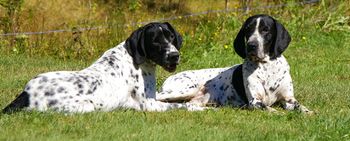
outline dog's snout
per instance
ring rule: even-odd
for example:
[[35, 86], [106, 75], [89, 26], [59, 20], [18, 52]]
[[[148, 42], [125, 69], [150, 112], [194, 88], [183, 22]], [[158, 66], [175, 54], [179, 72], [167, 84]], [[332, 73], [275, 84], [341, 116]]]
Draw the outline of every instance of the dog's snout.
[[253, 51], [257, 49], [258, 45], [258, 43], [256, 42], [248, 42], [247, 44], [247, 48], [248, 52], [251, 51]]
[[170, 53], [169, 53], [168, 57], [168, 61], [171, 62], [177, 62], [179, 60], [180, 54], [177, 52], [172, 52]]

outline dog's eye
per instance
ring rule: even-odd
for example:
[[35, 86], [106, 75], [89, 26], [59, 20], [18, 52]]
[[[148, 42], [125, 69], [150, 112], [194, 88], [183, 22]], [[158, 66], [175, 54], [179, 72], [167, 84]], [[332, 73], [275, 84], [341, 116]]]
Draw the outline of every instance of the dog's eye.
[[262, 32], [268, 32], [269, 30], [269, 28], [267, 27], [263, 27], [262, 30]]

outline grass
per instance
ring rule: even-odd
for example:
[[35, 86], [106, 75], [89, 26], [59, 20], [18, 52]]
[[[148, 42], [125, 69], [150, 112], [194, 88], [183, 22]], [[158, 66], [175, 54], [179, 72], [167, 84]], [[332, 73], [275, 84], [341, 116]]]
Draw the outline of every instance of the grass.
[[[350, 55], [349, 44], [339, 43], [348, 38], [348, 33], [337, 32], [321, 33], [305, 33], [306, 41], [292, 42], [285, 54], [292, 68], [291, 72], [295, 86], [295, 96], [305, 105], [318, 113], [312, 116], [306, 116], [296, 112], [285, 112], [285, 114], [273, 114], [262, 111], [252, 111], [227, 108], [223, 108], [216, 111], [211, 110], [202, 112], [188, 112], [181, 110], [176, 110], [163, 113], [141, 112], [130, 110], [116, 110], [108, 113], [98, 112], [85, 114], [67, 115], [55, 113], [20, 112], [13, 115], [0, 115], [0, 140], [124, 140], [244, 140], [350, 140], [350, 106], [349, 102], [350, 98], [350, 77], [349, 68], [350, 60], [346, 57]], [[0, 85], [0, 107], [4, 107], [9, 102], [19, 93], [26, 82], [32, 77], [39, 73], [54, 70], [77, 70], [85, 67], [92, 62], [75, 61], [71, 60], [65, 61], [49, 57], [27, 57], [23, 55], [2, 56], [0, 67], [0, 73], [2, 77]], [[207, 57], [191, 56], [190, 47], [185, 45], [182, 51], [183, 60], [179, 70], [205, 68], [207, 64], [214, 67], [219, 66], [228, 66], [241, 62], [238, 56], [233, 53], [232, 49], [218, 48], [214, 51], [209, 51]], [[170, 73], [160, 70], [158, 78], [162, 80]], [[189, 42], [190, 38], [185, 38], [185, 42]]]
[[[283, 10], [269, 11], [255, 11], [255, 13], [263, 12], [271, 14], [283, 23], [292, 35], [292, 42], [284, 54], [291, 67], [291, 74], [293, 78], [296, 98], [303, 104], [318, 114], [309, 116], [294, 112], [287, 112], [280, 109], [285, 114], [275, 114], [257, 110], [251, 111], [225, 107], [217, 110], [211, 110], [200, 112], [189, 112], [182, 110], [175, 110], [162, 113], [152, 112], [139, 112], [131, 110], [120, 109], [110, 112], [98, 112], [68, 115], [57, 113], [21, 112], [10, 115], [0, 114], [0, 140], [318, 140], [350, 140], [350, 58], [350, 33], [348, 29], [349, 21], [341, 21], [349, 12], [348, 1], [341, 1], [339, 5], [334, 6], [335, 1], [326, 4], [322, 0], [320, 5], [312, 7], [290, 7]], [[233, 51], [232, 42], [242, 23], [242, 21], [254, 12], [247, 15], [234, 13], [222, 15], [214, 15], [190, 19], [195, 24], [190, 24], [191, 28], [185, 27], [183, 21], [172, 21], [176, 28], [183, 34], [184, 42], [181, 52], [181, 64], [177, 71], [214, 67], [226, 67], [243, 62]], [[23, 88], [26, 82], [39, 73], [57, 70], [79, 70], [89, 65], [98, 57], [97, 53], [118, 43], [114, 36], [108, 36], [108, 43], [98, 42], [103, 40], [91, 40], [91, 45], [102, 44], [106, 47], [96, 48], [94, 55], [82, 54], [80, 58], [58, 57], [59, 53], [51, 50], [39, 52], [47, 48], [36, 47], [33, 40], [33, 46], [40, 50], [38, 52], [31, 48], [22, 52], [7, 52], [0, 43], [0, 93], [0, 107], [5, 107]], [[53, 48], [57, 46], [58, 50], [63, 50], [58, 43], [62, 42], [67, 45], [64, 36], [58, 39], [45, 37], [41, 43], [51, 39], [56, 41], [47, 44]], [[158, 68], [157, 75], [159, 86], [170, 74]], [[77, 52], [73, 49], [72, 51], [63, 52], [68, 56]], [[131, 33], [126, 33], [117, 37], [127, 36]]]

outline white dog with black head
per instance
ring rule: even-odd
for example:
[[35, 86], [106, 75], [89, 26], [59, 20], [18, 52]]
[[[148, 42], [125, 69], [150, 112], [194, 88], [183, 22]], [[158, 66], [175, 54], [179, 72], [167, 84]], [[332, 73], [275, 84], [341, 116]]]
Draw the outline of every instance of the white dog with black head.
[[90, 66], [80, 71], [60, 71], [44, 73], [37, 76], [28, 82], [20, 95], [2, 111], [5, 113], [11, 113], [20, 109], [44, 111], [50, 110], [70, 113], [77, 112], [89, 112], [98, 110], [103, 111], [110, 111], [117, 108], [128, 108], [145, 111], [164, 111], [179, 108], [184, 108], [190, 110], [201, 110], [204, 108], [182, 103], [166, 103], [155, 100], [156, 88], [156, 65], [159, 65], [169, 72], [174, 72], [179, 62], [179, 50], [182, 43], [182, 39], [180, 35], [168, 22], [164, 23], [150, 23], [134, 31], [126, 41], [107, 51], [94, 63]]
[[160, 101], [176, 102], [179, 101], [189, 101], [189, 103], [196, 103], [202, 105], [212, 104], [218, 106], [222, 106], [227, 105], [235, 107], [245, 107], [261, 109], [266, 109], [270, 111], [277, 111], [270, 107], [276, 103], [282, 103], [284, 109], [291, 110], [298, 110], [307, 113], [313, 113], [301, 104], [295, 99], [294, 95], [292, 79], [290, 75], [290, 68], [286, 59], [282, 54], [287, 48], [291, 40], [289, 33], [277, 20], [267, 15], [256, 15], [248, 18], [243, 25], [234, 41], [234, 49], [237, 54], [244, 59], [243, 64], [236, 65], [232, 67], [222, 68], [214, 68], [208, 69], [187, 71], [179, 73], [169, 77], [164, 83], [160, 92], [157, 94], [156, 99]]

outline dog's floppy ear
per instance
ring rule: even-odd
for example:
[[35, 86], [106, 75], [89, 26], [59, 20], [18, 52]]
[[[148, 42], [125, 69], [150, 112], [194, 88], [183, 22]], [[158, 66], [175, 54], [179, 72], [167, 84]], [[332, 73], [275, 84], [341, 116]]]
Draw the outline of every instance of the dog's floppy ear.
[[244, 30], [245, 24], [243, 24], [243, 26], [241, 28], [234, 41], [234, 44], [233, 44], [235, 52], [241, 57], [244, 58], [246, 58], [246, 47], [245, 38], [245, 34]]
[[145, 27], [141, 27], [132, 33], [126, 41], [125, 43], [126, 47], [128, 53], [132, 56], [134, 63], [138, 65], [144, 63], [146, 59], [146, 55], [144, 41], [144, 33]]
[[271, 49], [270, 52], [272, 54], [272, 58], [275, 58], [280, 56], [287, 48], [291, 40], [291, 38], [288, 32], [282, 24], [281, 24], [276, 20], [274, 20], [276, 29], [276, 35], [274, 44], [273, 44]]
[[166, 24], [169, 29], [175, 36], [175, 40], [176, 44], [175, 42], [175, 47], [179, 50], [181, 48], [182, 44], [182, 36], [174, 29], [170, 23], [166, 22], [162, 23], [165, 24]]

